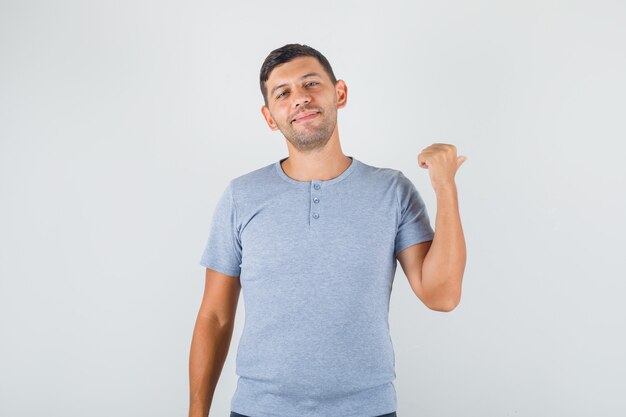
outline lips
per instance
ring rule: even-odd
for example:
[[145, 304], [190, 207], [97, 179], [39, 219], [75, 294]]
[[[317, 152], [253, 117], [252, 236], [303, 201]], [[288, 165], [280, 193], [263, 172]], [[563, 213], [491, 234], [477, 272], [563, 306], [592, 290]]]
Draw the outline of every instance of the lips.
[[315, 115], [319, 113], [318, 111], [308, 111], [298, 114], [292, 121], [292, 123], [300, 120], [306, 118], [314, 118], [312, 117], [308, 117]]

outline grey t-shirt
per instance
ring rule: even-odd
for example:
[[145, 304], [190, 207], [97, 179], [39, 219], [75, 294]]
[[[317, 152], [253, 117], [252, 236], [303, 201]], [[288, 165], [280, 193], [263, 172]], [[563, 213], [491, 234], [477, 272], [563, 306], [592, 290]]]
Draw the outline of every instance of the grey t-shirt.
[[351, 157], [352, 163], [338, 176], [329, 180], [298, 181], [286, 175], [280, 164], [285, 158], [231, 180], [223, 192], [214, 212], [207, 243], [200, 261], [203, 266], [240, 279], [245, 307], [245, 321], [236, 356], [237, 388], [231, 401], [231, 410], [252, 417], [369, 417], [396, 411], [395, 358], [388, 322], [389, 300], [397, 264], [396, 255], [409, 246], [433, 239], [434, 235], [423, 200], [412, 182], [398, 170], [374, 167]]

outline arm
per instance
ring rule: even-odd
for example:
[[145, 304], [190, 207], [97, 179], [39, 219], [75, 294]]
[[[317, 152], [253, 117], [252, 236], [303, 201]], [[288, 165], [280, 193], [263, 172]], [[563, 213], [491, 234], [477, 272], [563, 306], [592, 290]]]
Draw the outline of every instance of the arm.
[[398, 258], [413, 291], [424, 304], [432, 310], [450, 312], [460, 303], [462, 281], [466, 260], [466, 253], [465, 242], [460, 219], [456, 187], [437, 188], [437, 210], [435, 226], [435, 234], [432, 241], [423, 242], [409, 247], [399, 253]]
[[415, 293], [429, 308], [440, 311], [451, 311], [460, 303], [462, 280], [466, 262], [466, 246], [459, 213], [457, 188], [454, 178], [458, 169], [468, 158], [464, 156], [457, 156], [457, 148], [452, 144], [435, 143], [422, 150], [418, 156], [418, 163], [421, 168], [428, 169], [431, 183], [436, 194], [437, 210], [434, 236], [432, 241], [410, 247], [399, 253], [398, 257]]
[[189, 417], [207, 417], [211, 406], [214, 392], [230, 347], [239, 295], [241, 287], [238, 277], [228, 276], [206, 267], [206, 274], [205, 289], [201, 306], [197, 318], [192, 339], [189, 362], [190, 402]]

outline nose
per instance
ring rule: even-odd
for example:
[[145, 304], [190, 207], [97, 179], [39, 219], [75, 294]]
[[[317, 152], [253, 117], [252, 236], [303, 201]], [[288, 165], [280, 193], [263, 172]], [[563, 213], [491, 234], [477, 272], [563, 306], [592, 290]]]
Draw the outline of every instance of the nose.
[[301, 105], [303, 104], [307, 104], [310, 102], [311, 98], [309, 92], [305, 90], [307, 89], [298, 88], [294, 90], [293, 98], [294, 100], [294, 107], [297, 108]]

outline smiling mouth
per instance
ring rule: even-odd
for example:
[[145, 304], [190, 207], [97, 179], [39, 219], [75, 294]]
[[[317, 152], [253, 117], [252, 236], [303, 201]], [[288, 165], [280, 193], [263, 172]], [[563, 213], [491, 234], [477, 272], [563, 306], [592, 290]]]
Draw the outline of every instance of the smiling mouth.
[[307, 121], [316, 118], [319, 114], [319, 112], [315, 112], [315, 113], [302, 117], [296, 119], [291, 123], [297, 123]]

